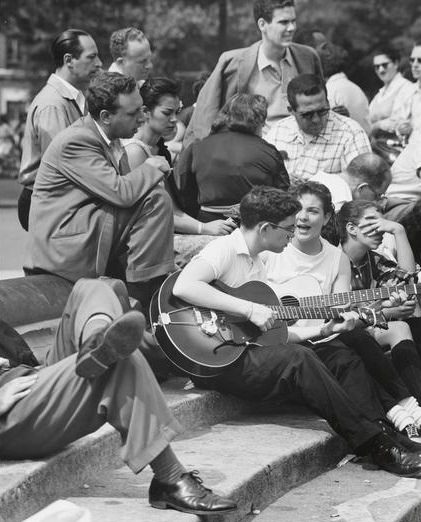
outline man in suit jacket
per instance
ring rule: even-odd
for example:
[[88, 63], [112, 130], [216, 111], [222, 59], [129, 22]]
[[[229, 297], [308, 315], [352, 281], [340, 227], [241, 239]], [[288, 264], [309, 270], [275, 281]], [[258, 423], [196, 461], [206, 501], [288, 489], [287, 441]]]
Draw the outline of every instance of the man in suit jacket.
[[196, 139], [201, 139], [208, 135], [212, 124], [218, 112], [229, 98], [239, 93], [259, 94], [265, 96], [268, 102], [268, 115], [263, 135], [268, 131], [272, 122], [288, 116], [286, 90], [289, 81], [297, 75], [306, 72], [322, 75], [321, 66], [317, 53], [309, 47], [291, 42], [296, 28], [296, 18], [293, 0], [254, 0], [254, 16], [262, 37], [261, 41], [255, 43], [249, 47], [226, 52], [222, 54], [214, 70], [199, 94], [195, 110], [185, 135], [184, 144], [186, 146]]
[[161, 181], [170, 166], [162, 157], [151, 157], [143, 164], [130, 172], [119, 138], [131, 138], [142, 120], [142, 100], [134, 79], [117, 73], [104, 72], [97, 75], [91, 82], [87, 95], [90, 114], [80, 119], [53, 139], [42, 159], [34, 187], [29, 223], [29, 241], [25, 267], [28, 273], [49, 272], [73, 281], [83, 277], [95, 277], [106, 274], [110, 257], [124, 259], [125, 276], [131, 295], [146, 304], [159, 279], [174, 268], [173, 249], [173, 216], [171, 200]]
[[28, 230], [28, 219], [33, 186], [42, 156], [53, 138], [61, 131], [85, 114], [85, 98], [83, 93], [86, 89], [92, 76], [101, 68], [102, 63], [98, 55], [98, 50], [94, 40], [88, 33], [75, 29], [69, 29], [58, 35], [52, 43], [51, 50], [56, 70], [49, 78], [47, 83], [34, 99], [28, 111], [22, 147], [22, 157], [19, 175], [19, 181], [24, 187], [18, 203], [19, 219], [23, 228]]

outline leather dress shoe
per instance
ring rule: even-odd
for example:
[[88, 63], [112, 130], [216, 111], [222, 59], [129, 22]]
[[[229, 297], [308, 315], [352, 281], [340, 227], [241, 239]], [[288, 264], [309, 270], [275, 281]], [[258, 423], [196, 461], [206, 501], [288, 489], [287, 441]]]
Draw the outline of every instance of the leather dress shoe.
[[415, 453], [421, 456], [421, 443], [417, 442], [417, 441], [410, 438], [407, 431], [400, 432], [395, 429], [389, 424], [383, 421], [380, 421], [380, 425], [382, 429], [382, 431], [397, 443], [401, 445], [412, 453]]
[[421, 455], [409, 450], [402, 444], [385, 433], [380, 433], [373, 439], [370, 453], [374, 463], [385, 470], [398, 475], [406, 477], [421, 478]]
[[235, 502], [227, 498], [216, 495], [209, 489], [204, 486], [196, 470], [188, 473], [184, 473], [176, 484], [167, 484], [161, 483], [155, 478], [152, 480], [149, 491], [149, 501], [152, 507], [160, 509], [172, 508], [187, 513], [201, 515], [205, 515], [225, 513], [236, 510], [237, 506]]
[[112, 322], [110, 326], [106, 327], [104, 330], [93, 333], [80, 347], [76, 363], [76, 374], [85, 378], [94, 378], [103, 374], [111, 366], [119, 360], [125, 359], [135, 350], [139, 347], [142, 339], [145, 327], [145, 319], [143, 314], [138, 311], [129, 311], [124, 314]]

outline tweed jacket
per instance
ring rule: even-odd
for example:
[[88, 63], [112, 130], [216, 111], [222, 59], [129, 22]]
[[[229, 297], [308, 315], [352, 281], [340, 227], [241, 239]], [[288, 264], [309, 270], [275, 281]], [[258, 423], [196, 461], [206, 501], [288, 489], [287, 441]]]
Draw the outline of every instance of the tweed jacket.
[[[259, 41], [246, 48], [238, 49], [225, 52], [221, 55], [215, 68], [200, 92], [195, 109], [184, 138], [184, 146], [186, 147], [193, 141], [204, 138], [209, 134], [211, 126], [218, 112], [229, 98], [239, 93], [247, 93], [249, 80], [257, 64], [258, 51], [261, 41]], [[312, 73], [323, 76], [319, 58], [316, 52], [310, 47], [294, 43], [289, 46], [298, 74], [307, 73]]]
[[64, 84], [52, 74], [46, 84], [33, 100], [28, 111], [22, 146], [22, 156], [19, 177], [19, 182], [29, 188], [33, 186], [41, 159], [52, 139], [62, 130], [68, 127], [83, 115], [79, 107]]
[[164, 173], [146, 163], [127, 173], [121, 172], [110, 147], [101, 136], [93, 119], [89, 115], [80, 119], [55, 137], [46, 151], [40, 165], [34, 187], [29, 220], [29, 238], [24, 267], [34, 270], [39, 269], [59, 275], [70, 280], [75, 281], [81, 277], [96, 277], [104, 274], [115, 234], [115, 220], [118, 212], [131, 207], [139, 200], [163, 178]]

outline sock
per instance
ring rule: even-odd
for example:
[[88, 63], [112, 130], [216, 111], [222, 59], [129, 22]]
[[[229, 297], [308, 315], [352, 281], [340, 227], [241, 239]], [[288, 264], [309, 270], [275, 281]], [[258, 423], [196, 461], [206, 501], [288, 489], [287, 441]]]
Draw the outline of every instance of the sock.
[[415, 397], [410, 397], [403, 399], [399, 404], [404, 407], [408, 414], [412, 416], [415, 424], [418, 428], [421, 427], [421, 408], [418, 403]]
[[179, 481], [181, 477], [186, 471], [185, 469], [176, 456], [169, 444], [157, 457], [150, 462], [150, 465], [154, 473], [155, 477], [159, 482], [167, 484], [174, 484]]
[[102, 313], [98, 313], [93, 315], [88, 319], [83, 328], [81, 335], [80, 344], [82, 344], [87, 339], [95, 332], [104, 330], [108, 326], [112, 323], [112, 318], [107, 315]]
[[408, 410], [401, 405], [397, 404], [386, 413], [387, 418], [395, 427], [398, 431], [402, 431], [404, 428], [410, 424], [414, 424], [414, 419], [412, 415], [408, 411]]

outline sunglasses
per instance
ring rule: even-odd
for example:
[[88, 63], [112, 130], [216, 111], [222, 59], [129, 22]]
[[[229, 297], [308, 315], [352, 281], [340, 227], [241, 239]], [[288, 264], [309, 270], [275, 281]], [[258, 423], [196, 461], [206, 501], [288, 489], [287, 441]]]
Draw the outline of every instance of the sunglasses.
[[327, 107], [322, 109], [312, 111], [304, 112], [297, 112], [296, 114], [305, 119], [312, 120], [314, 117], [316, 115], [320, 117], [326, 116], [329, 112], [331, 108]]
[[379, 70], [381, 68], [387, 69], [391, 62], [382, 62], [384, 63], [374, 64], [374, 68], [375, 70]]
[[421, 64], [421, 57], [410, 57], [409, 60], [410, 63], [412, 64], [416, 63]]

